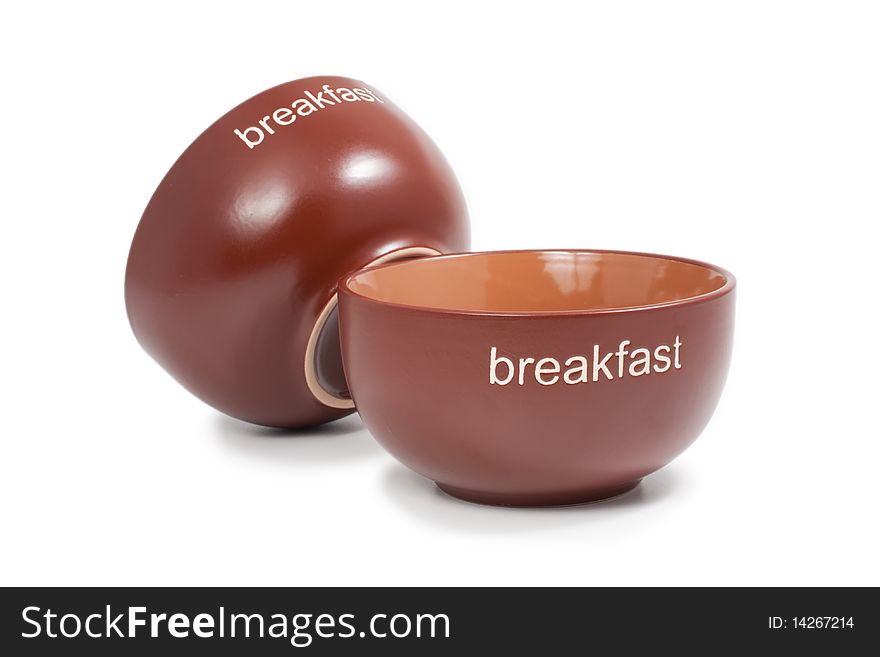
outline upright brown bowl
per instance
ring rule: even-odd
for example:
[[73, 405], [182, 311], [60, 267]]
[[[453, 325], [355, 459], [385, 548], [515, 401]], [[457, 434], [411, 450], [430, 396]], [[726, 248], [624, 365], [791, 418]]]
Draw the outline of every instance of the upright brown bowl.
[[340, 286], [340, 320], [343, 360], [349, 388], [365, 424], [381, 444], [407, 466], [433, 480], [447, 493], [472, 501], [509, 505], [546, 505], [576, 503], [613, 496], [634, 487], [645, 476], [667, 464], [696, 439], [711, 417], [722, 390], [732, 350], [735, 278], [722, 269], [696, 261], [656, 255], [603, 251], [525, 251], [449, 255], [378, 266], [349, 275]]

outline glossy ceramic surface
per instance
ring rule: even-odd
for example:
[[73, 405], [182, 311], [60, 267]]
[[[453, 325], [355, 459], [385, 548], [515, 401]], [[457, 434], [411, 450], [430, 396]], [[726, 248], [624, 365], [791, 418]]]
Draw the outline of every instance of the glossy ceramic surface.
[[135, 234], [126, 271], [125, 296], [131, 326], [143, 347], [173, 376], [198, 397], [231, 416], [268, 426], [297, 427], [329, 421], [353, 411], [341, 369], [334, 308], [336, 282], [346, 273], [390, 258], [419, 256], [466, 249], [470, 238], [464, 201], [449, 165], [429, 138], [380, 91], [354, 79], [326, 76], [288, 82], [251, 98], [215, 122], [184, 152], [162, 181], [148, 205]]
[[386, 265], [351, 274], [339, 287], [342, 354], [349, 386], [364, 422], [379, 442], [401, 461], [455, 496], [478, 502], [513, 505], [568, 504], [594, 500], [627, 491], [647, 475], [670, 462], [698, 437], [713, 413], [726, 379], [733, 339], [735, 281], [727, 271], [703, 263], [671, 257], [600, 251], [536, 251], [461, 254]]

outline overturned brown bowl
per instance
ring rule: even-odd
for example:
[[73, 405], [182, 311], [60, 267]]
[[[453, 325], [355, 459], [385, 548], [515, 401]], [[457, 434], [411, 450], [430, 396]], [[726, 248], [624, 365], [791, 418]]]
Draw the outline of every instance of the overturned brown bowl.
[[376, 439], [399, 460], [452, 495], [476, 502], [507, 505], [549, 505], [579, 503], [610, 497], [635, 487], [642, 478], [669, 463], [699, 436], [716, 407], [726, 377], [732, 348], [735, 279], [722, 268], [683, 258], [611, 251], [520, 251], [440, 256], [374, 267], [349, 275], [339, 287], [342, 356], [348, 384], [363, 420]]
[[336, 285], [341, 276], [370, 264], [468, 248], [469, 230], [463, 197], [449, 164], [427, 135], [381, 92], [362, 81], [334, 76], [300, 79], [268, 89], [237, 106], [205, 130], [182, 154], [159, 185], [146, 208], [133, 239], [125, 277], [125, 300], [132, 329], [144, 349], [189, 391], [224, 413], [254, 423], [282, 427], [302, 427], [332, 420], [353, 412], [340, 363], [336, 313]]

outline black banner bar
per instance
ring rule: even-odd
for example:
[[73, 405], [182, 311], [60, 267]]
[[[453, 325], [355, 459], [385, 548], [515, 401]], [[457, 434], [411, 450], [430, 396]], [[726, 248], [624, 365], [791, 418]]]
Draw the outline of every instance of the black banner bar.
[[474, 589], [448, 588], [199, 588], [20, 588], [0, 591], [0, 655], [88, 654], [93, 655], [148, 654], [177, 655], [208, 654], [361, 654], [365, 650], [392, 654], [447, 655], [462, 650], [546, 654], [588, 654], [599, 648], [613, 648], [614, 654], [626, 654], [652, 647], [664, 654], [714, 654], [720, 650], [797, 650], [804, 654], [863, 654], [865, 647], [880, 645], [877, 598], [875, 589], [811, 588], [780, 589], [542, 588]]

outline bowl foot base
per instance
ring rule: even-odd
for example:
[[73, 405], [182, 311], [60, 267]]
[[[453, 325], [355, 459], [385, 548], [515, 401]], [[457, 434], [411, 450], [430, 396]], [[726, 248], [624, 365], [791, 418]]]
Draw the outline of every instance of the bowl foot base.
[[620, 485], [611, 487], [554, 493], [529, 493], [519, 494], [497, 493], [464, 489], [435, 482], [439, 489], [450, 496], [469, 502], [486, 505], [516, 507], [533, 507], [566, 506], [598, 502], [619, 496], [632, 490], [640, 484], [640, 479]]

